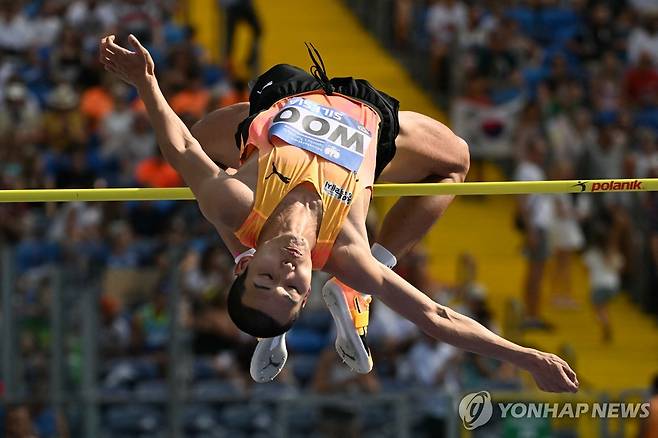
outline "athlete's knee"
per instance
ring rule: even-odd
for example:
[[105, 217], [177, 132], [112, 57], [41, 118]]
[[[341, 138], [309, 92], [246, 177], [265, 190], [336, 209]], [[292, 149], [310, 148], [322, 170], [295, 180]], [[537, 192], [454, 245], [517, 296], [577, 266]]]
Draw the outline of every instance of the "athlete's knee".
[[470, 155], [468, 145], [462, 138], [454, 134], [450, 134], [440, 147], [445, 148], [442, 154], [443, 159], [439, 166], [441, 172], [435, 176], [442, 182], [464, 182], [470, 167]]
[[454, 168], [452, 173], [458, 181], [456, 182], [462, 182], [465, 180], [470, 167], [470, 154], [467, 142], [462, 138], [454, 134]]

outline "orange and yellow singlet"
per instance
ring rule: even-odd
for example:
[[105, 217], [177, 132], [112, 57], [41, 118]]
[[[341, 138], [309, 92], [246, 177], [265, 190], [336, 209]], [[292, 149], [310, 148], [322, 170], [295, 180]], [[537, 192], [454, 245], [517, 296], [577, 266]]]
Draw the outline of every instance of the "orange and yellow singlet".
[[235, 234], [244, 246], [254, 248], [262, 228], [281, 200], [293, 189], [303, 183], [310, 183], [320, 196], [323, 204], [323, 215], [316, 245], [312, 252], [313, 269], [321, 269], [326, 262], [354, 198], [364, 189], [372, 186], [376, 161], [378, 127], [380, 120], [378, 114], [365, 104], [338, 94], [327, 95], [317, 91], [280, 100], [267, 110], [260, 113], [251, 123], [247, 143], [242, 145], [241, 158], [244, 163], [254, 151], [258, 150], [258, 184], [256, 189], [254, 205], [248, 217]]

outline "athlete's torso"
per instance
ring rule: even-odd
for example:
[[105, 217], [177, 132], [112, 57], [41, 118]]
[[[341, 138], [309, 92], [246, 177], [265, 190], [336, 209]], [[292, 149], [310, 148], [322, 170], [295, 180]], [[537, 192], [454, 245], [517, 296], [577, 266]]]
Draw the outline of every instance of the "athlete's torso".
[[253, 120], [250, 127], [248, 139], [242, 149], [244, 163], [235, 177], [244, 182], [254, 192], [252, 207], [235, 234], [245, 246], [255, 247], [262, 227], [280, 202], [288, 196], [295, 196], [296, 188], [305, 185], [315, 190], [323, 205], [323, 212], [316, 245], [312, 253], [314, 268], [319, 269], [324, 266], [343, 228], [358, 228], [359, 232], [365, 231], [364, 223], [370, 197], [370, 188], [373, 183], [377, 148], [376, 143], [379, 120], [378, 114], [364, 104], [339, 95], [327, 95], [316, 92], [281, 100]]

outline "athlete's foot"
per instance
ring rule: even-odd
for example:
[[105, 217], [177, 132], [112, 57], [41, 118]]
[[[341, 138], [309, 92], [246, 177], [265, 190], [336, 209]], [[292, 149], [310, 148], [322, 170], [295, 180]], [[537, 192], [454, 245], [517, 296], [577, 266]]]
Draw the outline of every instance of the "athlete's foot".
[[354, 371], [364, 374], [370, 372], [373, 366], [373, 362], [366, 338], [371, 297], [360, 293], [343, 284], [333, 277], [324, 286], [322, 290], [322, 296], [336, 324], [337, 334], [335, 345], [337, 352], [344, 362]]
[[260, 339], [253, 353], [250, 366], [250, 373], [253, 380], [259, 383], [264, 383], [272, 381], [281, 371], [284, 367], [288, 356], [285, 340], [285, 334], [271, 338]]

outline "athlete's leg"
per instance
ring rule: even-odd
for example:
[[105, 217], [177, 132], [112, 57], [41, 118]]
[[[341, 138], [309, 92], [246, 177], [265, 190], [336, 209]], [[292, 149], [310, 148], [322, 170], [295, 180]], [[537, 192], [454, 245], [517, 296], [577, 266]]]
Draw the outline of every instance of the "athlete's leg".
[[[396, 140], [397, 151], [394, 159], [384, 170], [378, 180], [395, 183], [438, 182], [444, 183], [463, 182], [469, 169], [469, 154], [467, 144], [442, 123], [421, 114], [410, 112], [399, 112], [400, 132]], [[386, 216], [376, 241], [399, 258], [414, 246], [440, 217], [453, 199], [454, 195], [406, 197], [399, 199]]]
[[201, 145], [203, 149], [210, 158], [224, 167], [230, 167], [236, 169], [239, 167], [239, 151], [235, 143], [235, 135], [238, 124], [249, 115], [249, 102], [242, 102], [216, 110], [208, 114], [191, 128], [191, 132]]

